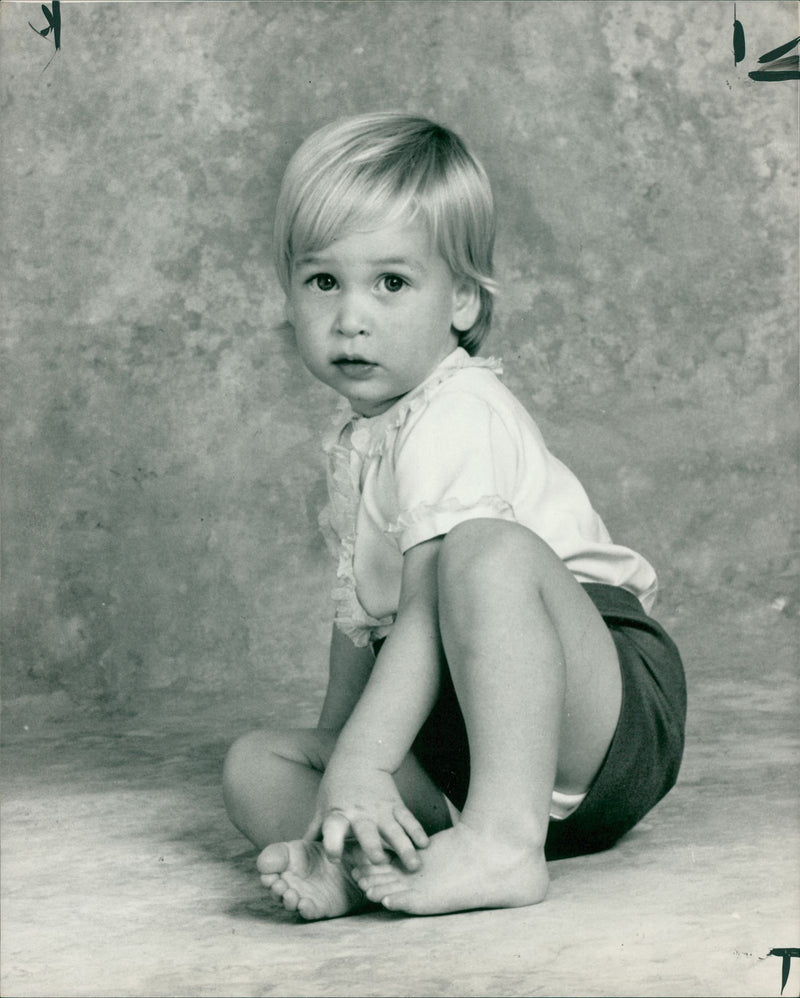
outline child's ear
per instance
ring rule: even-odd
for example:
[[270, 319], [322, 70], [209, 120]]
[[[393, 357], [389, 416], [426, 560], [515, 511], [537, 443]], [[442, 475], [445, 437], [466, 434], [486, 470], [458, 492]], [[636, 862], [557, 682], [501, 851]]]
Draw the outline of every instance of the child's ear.
[[451, 323], [452, 327], [460, 332], [466, 332], [474, 325], [478, 317], [481, 303], [479, 286], [475, 281], [467, 279], [460, 279], [454, 290], [453, 313]]

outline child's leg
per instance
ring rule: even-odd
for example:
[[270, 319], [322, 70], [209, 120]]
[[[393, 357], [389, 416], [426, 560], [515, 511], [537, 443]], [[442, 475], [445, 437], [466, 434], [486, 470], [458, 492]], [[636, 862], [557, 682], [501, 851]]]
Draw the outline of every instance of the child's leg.
[[[223, 777], [223, 792], [229, 816], [238, 829], [263, 851], [257, 860], [262, 881], [287, 908], [311, 919], [339, 916], [364, 905], [364, 894], [355, 884], [350, 872], [358, 855], [350, 848], [342, 864], [333, 864], [326, 859], [319, 842], [300, 842], [314, 813], [319, 782], [335, 745], [336, 735], [330, 731], [273, 729], [252, 732], [238, 739], [228, 752]], [[431, 835], [451, 824], [445, 799], [413, 757], [408, 758], [395, 776], [396, 785], [407, 804]]]
[[239, 738], [228, 751], [223, 772], [223, 794], [229, 817], [236, 827], [257, 846], [262, 849], [271, 843], [301, 838], [313, 814], [320, 779], [335, 742], [334, 736], [330, 732], [311, 730], [265, 729], [251, 732]]
[[575, 794], [588, 789], [605, 756], [619, 717], [621, 682], [616, 649], [604, 623], [588, 596], [552, 550], [529, 530], [503, 521], [473, 520], [456, 527], [442, 543], [439, 567], [440, 628], [443, 644], [469, 737], [471, 768], [470, 787], [460, 823], [434, 837], [422, 856], [422, 870], [410, 874], [391, 864], [357, 874], [370, 899], [382, 901], [387, 907], [417, 913], [432, 913], [479, 907], [517, 906], [542, 900], [549, 885], [544, 853], [552, 787]]

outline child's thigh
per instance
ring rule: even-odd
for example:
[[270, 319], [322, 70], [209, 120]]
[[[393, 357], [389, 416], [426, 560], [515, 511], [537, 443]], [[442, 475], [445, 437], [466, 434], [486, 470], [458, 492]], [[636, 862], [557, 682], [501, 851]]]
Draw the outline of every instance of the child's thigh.
[[479, 519], [465, 522], [446, 535], [444, 572], [440, 574], [440, 601], [451, 602], [441, 590], [442, 584], [450, 586], [458, 601], [464, 600], [464, 613], [459, 625], [461, 635], [493, 617], [498, 621], [498, 632], [505, 632], [498, 660], [523, 659], [544, 646], [560, 651], [560, 661], [553, 661], [553, 670], [563, 668], [565, 689], [560, 728], [557, 785], [563, 792], [581, 792], [590, 784], [606, 753], [618, 721], [621, 702], [621, 674], [615, 643], [600, 613], [586, 591], [551, 548], [533, 532], [517, 524], [499, 520]]
[[561, 721], [556, 783], [563, 792], [582, 792], [589, 787], [605, 758], [619, 720], [622, 698], [622, 678], [616, 645], [605, 621], [584, 589], [565, 568], [563, 576], [559, 573], [546, 604], [564, 652], [565, 670], [565, 691]]

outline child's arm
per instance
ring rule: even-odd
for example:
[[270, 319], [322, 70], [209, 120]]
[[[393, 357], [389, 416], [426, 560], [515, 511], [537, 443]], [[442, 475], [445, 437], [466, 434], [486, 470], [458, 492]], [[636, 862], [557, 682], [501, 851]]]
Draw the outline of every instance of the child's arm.
[[351, 640], [334, 625], [331, 638], [329, 661], [329, 679], [325, 698], [318, 723], [318, 728], [340, 731], [350, 716], [366, 685], [376, 659], [370, 647], [356, 647]]
[[392, 779], [433, 706], [438, 690], [443, 653], [439, 636], [437, 571], [440, 537], [411, 548], [404, 557], [401, 592], [396, 622], [377, 658], [362, 695], [340, 735], [321, 784], [315, 817], [305, 836], [314, 839], [321, 833], [328, 856], [339, 859], [348, 833], [354, 834], [370, 860], [380, 862], [386, 858], [380, 841], [386, 840], [409, 869], [418, 865], [414, 847], [424, 847], [429, 839], [415, 817], [404, 805]]

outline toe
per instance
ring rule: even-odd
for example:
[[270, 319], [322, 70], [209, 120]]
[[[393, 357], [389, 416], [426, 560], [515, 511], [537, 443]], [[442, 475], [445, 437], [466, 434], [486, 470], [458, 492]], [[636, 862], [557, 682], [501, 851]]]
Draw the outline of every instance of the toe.
[[283, 904], [286, 909], [290, 911], [294, 911], [297, 910], [300, 898], [296, 890], [292, 888], [287, 888], [282, 898]]
[[297, 908], [298, 913], [306, 920], [315, 920], [321, 918], [316, 905], [311, 899], [303, 898], [299, 902]]
[[397, 883], [397, 876], [391, 873], [379, 874], [365, 876], [357, 880], [358, 886], [363, 890], [367, 890], [374, 887], [378, 887]]
[[271, 844], [264, 849], [259, 856], [256, 865], [261, 874], [281, 873], [287, 869], [289, 864], [289, 849], [287, 843], [280, 842]]
[[287, 890], [289, 885], [281, 878], [277, 877], [269, 888], [271, 893], [277, 898], [281, 899]]
[[351, 871], [354, 879], [358, 880], [359, 878], [370, 877], [377, 875], [396, 874], [396, 868], [391, 863], [373, 864], [363, 862], [358, 867], [354, 867]]
[[371, 901], [380, 903], [384, 903], [386, 898], [403, 893], [408, 893], [405, 887], [396, 881], [383, 881], [385, 882], [375, 883], [363, 890], [366, 897]]
[[391, 911], [403, 911], [410, 912], [413, 910], [412, 901], [413, 896], [411, 891], [399, 891], [394, 893], [387, 893], [380, 901], [383, 907]]

